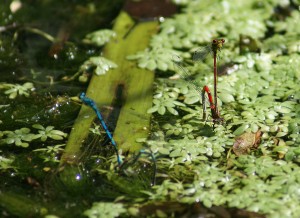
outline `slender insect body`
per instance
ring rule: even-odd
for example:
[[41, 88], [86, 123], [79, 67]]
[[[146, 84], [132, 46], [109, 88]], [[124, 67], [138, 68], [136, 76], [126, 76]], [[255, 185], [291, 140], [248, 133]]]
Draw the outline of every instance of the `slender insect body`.
[[118, 165], [121, 165], [122, 161], [121, 157], [119, 155], [116, 142], [114, 140], [111, 133], [110, 132], [98, 108], [97, 107], [95, 102], [91, 99], [85, 96], [85, 93], [81, 93], [80, 95], [80, 99], [81, 99], [83, 103], [91, 107], [95, 112], [100, 122], [102, 127], [106, 133], [106, 134], [111, 142], [111, 143], [113, 146], [117, 156]]
[[217, 108], [214, 103], [213, 100], [210, 90], [208, 87], [209, 86], [204, 86], [202, 92], [202, 102], [205, 102], [202, 104], [203, 108], [203, 120], [206, 120], [207, 118], [206, 109], [205, 98], [205, 94], [207, 94], [208, 98], [210, 104], [211, 114], [213, 121], [214, 124], [222, 124], [223, 122], [223, 118], [221, 118], [217, 109]]
[[156, 161], [154, 156], [152, 152], [148, 152], [144, 150], [140, 150], [138, 154], [134, 159], [130, 161], [126, 160], [123, 163], [123, 161], [119, 154], [117, 144], [113, 138], [113, 137], [106, 124], [101, 113], [96, 104], [93, 100], [87, 97], [86, 97], [85, 93], [81, 93], [80, 96], [81, 101], [88, 106], [92, 108], [95, 112], [101, 124], [101, 125], [110, 141], [114, 148], [117, 158], [118, 165], [119, 169], [125, 171], [125, 170], [128, 166], [137, 162], [141, 155], [146, 155], [150, 157], [153, 163], [153, 173], [151, 181], [151, 185], [155, 185], [156, 171]]
[[[193, 61], [200, 61], [204, 59], [205, 58], [207, 54], [211, 53], [213, 57], [214, 63], [214, 68], [213, 66], [214, 74], [214, 100], [209, 89], [206, 85], [203, 88], [201, 93], [202, 99], [203, 115], [203, 119], [206, 120], [207, 119], [206, 108], [205, 98], [205, 94], [207, 94], [210, 106], [212, 118], [214, 124], [219, 124], [223, 123], [223, 118], [221, 118], [219, 113], [217, 99], [217, 62], [218, 52], [222, 50], [220, 49], [222, 48], [225, 41], [224, 39], [214, 39], [211, 44], [203, 48], [196, 51], [193, 56]], [[181, 59], [177, 57], [176, 56], [176, 60], [173, 56], [173, 62], [180, 70], [182, 78], [186, 80], [189, 76], [189, 72], [181, 65]], [[200, 88], [196, 86], [194, 82], [191, 82], [187, 80], [198, 93]]]

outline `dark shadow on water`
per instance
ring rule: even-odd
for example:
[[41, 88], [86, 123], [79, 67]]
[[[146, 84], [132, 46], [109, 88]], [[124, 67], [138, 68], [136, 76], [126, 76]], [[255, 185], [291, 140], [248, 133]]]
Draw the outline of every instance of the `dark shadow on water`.
[[207, 123], [203, 125], [200, 125], [199, 130], [199, 135], [209, 137], [214, 136], [215, 134], [214, 130], [211, 124]]

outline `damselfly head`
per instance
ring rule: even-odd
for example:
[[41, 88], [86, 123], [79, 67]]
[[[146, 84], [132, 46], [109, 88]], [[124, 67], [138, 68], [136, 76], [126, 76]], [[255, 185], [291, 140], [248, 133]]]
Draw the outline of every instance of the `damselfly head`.
[[219, 52], [225, 42], [225, 40], [223, 39], [213, 39], [212, 44], [213, 50], [219, 50]]
[[85, 97], [85, 93], [83, 91], [79, 96], [80, 99], [83, 99]]
[[223, 39], [213, 39], [212, 42], [214, 44], [224, 44], [225, 42], [225, 40]]

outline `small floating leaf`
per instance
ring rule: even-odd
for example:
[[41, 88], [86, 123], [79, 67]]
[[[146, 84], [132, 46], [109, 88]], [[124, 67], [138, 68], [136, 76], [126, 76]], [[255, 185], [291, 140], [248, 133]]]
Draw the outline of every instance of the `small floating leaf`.
[[84, 43], [91, 44], [98, 46], [102, 46], [110, 40], [111, 38], [116, 36], [116, 33], [114, 31], [107, 29], [102, 29], [104, 30], [100, 30], [87, 34], [83, 40]]
[[276, 138], [277, 136], [279, 138], [284, 136], [287, 135], [287, 132], [279, 132], [276, 134]]
[[158, 109], [158, 113], [161, 115], [164, 115], [166, 111], [166, 108], [164, 106], [160, 106]]
[[189, 96], [191, 97], [186, 97], [184, 101], [184, 103], [189, 104], [193, 104], [197, 102], [199, 102], [199, 96]]
[[117, 65], [113, 62], [103, 57], [97, 56], [93, 56], [95, 57], [91, 57], [80, 66], [79, 70], [80, 72], [84, 72], [89, 69], [93, 67], [97, 68], [95, 70], [95, 72], [98, 75], [106, 74], [105, 73], [112, 68], [117, 68]]
[[236, 129], [233, 133], [235, 135], [241, 135], [244, 131], [245, 133], [245, 130], [249, 128], [249, 124], [245, 124]]
[[232, 95], [228, 93], [222, 93], [224, 92], [221, 93], [218, 95], [222, 102], [227, 103], [234, 102], [235, 100], [233, 96], [234, 95]]
[[153, 60], [149, 60], [146, 65], [146, 68], [151, 71], [155, 70], [157, 65], [156, 66], [156, 62]]
[[172, 107], [167, 107], [167, 109], [171, 114], [178, 115], [178, 111], [176, 110]]
[[282, 146], [277, 146], [272, 150], [275, 152], [279, 152], [286, 153], [288, 150], [288, 146], [280, 145]]
[[256, 132], [257, 132], [259, 128], [257, 124], [253, 123], [252, 125], [251, 123], [251, 132], [255, 133]]
[[158, 107], [156, 106], [152, 107], [147, 110], [147, 113], [153, 113], [157, 111], [158, 111]]
[[283, 106], [275, 106], [274, 109], [276, 111], [280, 113], [286, 114], [284, 113], [290, 113], [291, 111], [291, 109]]
[[123, 205], [124, 204], [113, 202], [114, 203], [106, 202], [95, 202], [97, 203], [93, 203], [92, 207], [84, 212], [84, 215], [90, 218], [102, 218], [107, 217], [111, 218], [120, 217], [121, 214], [126, 212], [126, 210]]
[[275, 119], [278, 114], [274, 111], [270, 111], [266, 113], [266, 117], [269, 119]]

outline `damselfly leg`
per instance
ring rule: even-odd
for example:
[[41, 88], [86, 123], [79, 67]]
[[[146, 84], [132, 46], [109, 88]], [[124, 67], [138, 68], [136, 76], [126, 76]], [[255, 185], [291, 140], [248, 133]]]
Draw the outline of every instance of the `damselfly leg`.
[[[141, 162], [145, 162], [141, 165], [148, 165], [149, 163], [149, 161], [146, 162], [142, 160], [141, 159], [142, 156], [146, 156], [150, 158], [152, 163], [152, 170], [151, 185], [155, 185], [156, 181], [156, 174], [157, 168], [156, 161], [155, 157], [151, 151], [147, 151], [143, 149], [139, 151], [139, 152], [136, 156], [130, 159], [124, 161], [122, 165], [120, 166], [120, 170], [124, 173], [129, 175], [131, 174], [127, 171], [130, 171], [129, 168], [132, 168], [133, 165], [137, 164], [138, 161], [141, 160]], [[140, 170], [144, 167], [140, 165], [139, 170]]]

